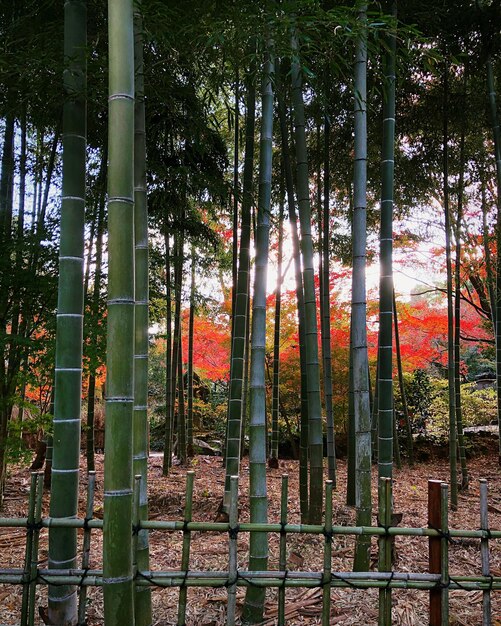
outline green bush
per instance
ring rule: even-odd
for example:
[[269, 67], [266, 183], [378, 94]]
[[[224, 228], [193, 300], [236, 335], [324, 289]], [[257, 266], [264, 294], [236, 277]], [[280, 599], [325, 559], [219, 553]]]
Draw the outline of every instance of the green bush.
[[[489, 424], [496, 416], [496, 396], [494, 388], [477, 390], [476, 383], [466, 383], [461, 385], [461, 402], [463, 427], [469, 427]], [[430, 408], [430, 417], [425, 430], [433, 436], [443, 438], [449, 435], [449, 414], [448, 385], [446, 380], [440, 379], [432, 379], [432, 400]]]
[[22, 421], [18, 419], [11, 419], [8, 424], [8, 434], [5, 442], [6, 450], [6, 460], [8, 464], [16, 464], [21, 463], [26, 464], [31, 462], [32, 451], [24, 439], [22, 435], [41, 435], [43, 438], [52, 432], [52, 423], [53, 417], [51, 414], [40, 411], [39, 407], [31, 403], [23, 401], [24, 417]]

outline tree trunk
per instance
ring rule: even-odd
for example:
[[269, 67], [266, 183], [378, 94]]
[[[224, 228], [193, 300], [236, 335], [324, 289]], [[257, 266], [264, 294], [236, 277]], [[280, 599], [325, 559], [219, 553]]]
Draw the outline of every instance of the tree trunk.
[[[496, 242], [497, 246], [496, 277], [495, 293], [496, 297], [495, 304], [495, 316], [496, 362], [497, 413], [497, 417], [499, 430], [501, 434], [501, 252], [500, 254], [501, 246], [501, 135], [500, 124], [497, 110], [496, 95], [493, 70], [491, 58], [489, 54], [486, 65], [487, 69], [487, 82], [490, 113], [494, 145], [496, 168], [497, 198], [497, 209]], [[498, 461], [501, 466], [501, 435], [499, 440]]]
[[[175, 300], [174, 323], [173, 355], [172, 368], [173, 380], [177, 382], [178, 405], [177, 422], [177, 456], [183, 465], [186, 461], [186, 448], [185, 425], [184, 402], [184, 386], [182, 352], [182, 325], [181, 321], [182, 295], [182, 285], [184, 258], [184, 232], [181, 230], [176, 233], [175, 253]], [[184, 219], [184, 211], [180, 212], [179, 226], [181, 229]], [[173, 389], [176, 390], [176, 383], [174, 382]]]
[[[461, 260], [461, 223], [463, 215], [464, 173], [465, 165], [465, 136], [466, 116], [462, 116], [461, 125], [460, 152], [460, 167], [458, 185], [458, 202], [455, 238], [456, 250], [454, 276], [454, 357], [455, 401], [456, 423], [459, 455], [461, 470], [461, 488], [465, 491], [468, 487], [468, 475], [465, 450], [463, 428], [461, 397], [460, 349], [461, 329], [460, 319], [461, 309], [461, 282], [460, 278]], [[467, 75], [465, 69], [463, 101], [463, 105], [466, 105], [466, 95]]]
[[454, 329], [453, 306], [453, 294], [451, 252], [451, 227], [449, 197], [448, 162], [448, 66], [445, 61], [443, 80], [443, 190], [445, 222], [446, 265], [447, 275], [447, 308], [448, 330], [447, 334], [448, 356], [448, 386], [449, 408], [449, 437], [450, 485], [451, 506], [454, 510], [457, 506], [457, 440], [455, 394], [454, 363]]
[[172, 458], [173, 422], [175, 394], [175, 390], [173, 384], [173, 373], [172, 369], [173, 359], [172, 324], [171, 278], [170, 245], [170, 237], [168, 232], [167, 217], [166, 215], [165, 233], [164, 231], [165, 251], [166, 287], [166, 351], [165, 355], [166, 373], [166, 380], [165, 384], [166, 394], [165, 423], [165, 434], [164, 445], [163, 466], [162, 471], [164, 476], [168, 475], [171, 466]]
[[193, 389], [194, 367], [193, 358], [194, 360], [194, 338], [195, 300], [196, 284], [195, 263], [196, 257], [194, 244], [192, 246], [191, 265], [190, 309], [189, 314], [188, 343], [187, 394], [187, 456], [191, 458], [194, 454], [193, 445]]

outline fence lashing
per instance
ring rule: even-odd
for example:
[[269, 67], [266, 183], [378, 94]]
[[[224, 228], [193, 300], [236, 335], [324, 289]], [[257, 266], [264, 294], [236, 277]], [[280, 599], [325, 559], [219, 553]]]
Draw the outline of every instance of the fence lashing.
[[[231, 477], [231, 497], [228, 523], [192, 522], [194, 472], [189, 472], [187, 476], [184, 522], [140, 521], [138, 512], [140, 477], [136, 477], [133, 523], [134, 546], [139, 530], [153, 529], [184, 532], [180, 570], [158, 571], [138, 571], [134, 556], [135, 584], [139, 586], [180, 587], [177, 626], [185, 626], [188, 586], [228, 588], [227, 626], [236, 626], [236, 587], [253, 585], [263, 587], [278, 588], [278, 626], [285, 625], [285, 588], [322, 588], [322, 626], [329, 625], [331, 602], [331, 588], [380, 589], [379, 626], [391, 625], [391, 589], [418, 589], [430, 591], [430, 626], [444, 626], [448, 623], [449, 607], [449, 590], [482, 591], [482, 626], [491, 626], [491, 591], [501, 589], [501, 576], [491, 576], [489, 560], [489, 540], [501, 538], [501, 531], [490, 530], [488, 520], [487, 481], [480, 480], [480, 530], [451, 530], [448, 526], [448, 485], [439, 481], [429, 481], [429, 499], [428, 504], [429, 528], [391, 528], [392, 512], [391, 479], [381, 479], [377, 527], [337, 527], [332, 525], [332, 482], [326, 481], [325, 521], [323, 525], [287, 524], [288, 476], [282, 476], [280, 524], [267, 524], [238, 523], [238, 478]], [[21, 626], [33, 626], [36, 600], [36, 586], [42, 584], [80, 586], [78, 614], [79, 626], [85, 623], [86, 587], [103, 585], [103, 570], [90, 570], [89, 563], [91, 528], [103, 528], [102, 520], [92, 519], [95, 488], [95, 473], [89, 474], [86, 519], [64, 518], [42, 518], [43, 474], [32, 473], [27, 518], [0, 518], [0, 527], [26, 527], [25, 565], [21, 568], [0, 569], [0, 584], [22, 584]], [[39, 534], [41, 529], [52, 527], [83, 528], [82, 569], [38, 569]], [[332, 540], [337, 535], [365, 535], [379, 537], [379, 572], [332, 572]], [[241, 532], [274, 532], [280, 534], [279, 553], [279, 571], [239, 571], [237, 559], [238, 537]], [[191, 536], [193, 530], [228, 532], [228, 571], [189, 571]], [[324, 534], [323, 568], [321, 572], [289, 571], [286, 566], [287, 533]], [[429, 537], [429, 573], [394, 572], [392, 565], [392, 544], [395, 536]], [[449, 544], [461, 537], [480, 539], [482, 576], [449, 576]]]

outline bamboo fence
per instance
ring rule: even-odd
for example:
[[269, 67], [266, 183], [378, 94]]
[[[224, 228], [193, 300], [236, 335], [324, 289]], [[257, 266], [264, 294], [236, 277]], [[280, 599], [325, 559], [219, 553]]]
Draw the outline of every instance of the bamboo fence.
[[[439, 481], [428, 481], [428, 504], [429, 526], [425, 528], [402, 528], [389, 526], [392, 516], [392, 481], [381, 477], [378, 516], [378, 526], [337, 526], [333, 524], [332, 495], [332, 481], [327, 481], [325, 487], [326, 502], [324, 524], [289, 524], [287, 520], [288, 476], [282, 476], [280, 523], [238, 523], [238, 479], [232, 476], [229, 522], [192, 522], [194, 473], [187, 474], [185, 512], [183, 521], [141, 521], [138, 510], [141, 476], [136, 476], [132, 536], [132, 545], [137, 548], [137, 535], [140, 530], [183, 531], [181, 570], [140, 571], [135, 564], [134, 579], [137, 586], [180, 587], [177, 625], [185, 625], [187, 587], [227, 588], [228, 597], [226, 625], [236, 625], [236, 588], [242, 586], [278, 588], [278, 626], [285, 626], [285, 588], [322, 588], [322, 626], [329, 626], [332, 588], [379, 589], [379, 626], [391, 626], [391, 593], [393, 589], [429, 590], [430, 626], [444, 626], [449, 623], [449, 590], [482, 591], [482, 626], [491, 626], [491, 592], [501, 590], [501, 576], [491, 576], [489, 564], [490, 542], [501, 539], [501, 531], [489, 529], [487, 481], [480, 480], [480, 529], [458, 530], [448, 528], [448, 485]], [[26, 518], [0, 518], [0, 528], [26, 528], [26, 542], [23, 568], [0, 569], [0, 584], [22, 585], [21, 626], [33, 626], [35, 622], [35, 591], [37, 585], [76, 585], [80, 591], [78, 614], [79, 624], [84, 625], [87, 587], [103, 585], [103, 571], [89, 568], [89, 554], [92, 531], [103, 530], [103, 520], [92, 518], [95, 487], [95, 473], [89, 473], [85, 519], [42, 517], [43, 473], [32, 473]], [[80, 569], [47, 569], [38, 567], [40, 529], [53, 527], [82, 528], [84, 535]], [[378, 571], [332, 571], [333, 537], [347, 535], [377, 537], [379, 544]], [[278, 533], [280, 537], [279, 552], [279, 570], [251, 571], [238, 569], [237, 560], [238, 538], [240, 534], [254, 532]], [[192, 531], [228, 533], [228, 569], [224, 571], [190, 571], [190, 544]], [[287, 535], [298, 534], [324, 535], [323, 571], [290, 571], [286, 569]], [[393, 570], [391, 552], [393, 540], [396, 536], [411, 537], [429, 537], [429, 573], [398, 572]], [[449, 544], [460, 538], [478, 539], [481, 559], [481, 575], [449, 575]]]

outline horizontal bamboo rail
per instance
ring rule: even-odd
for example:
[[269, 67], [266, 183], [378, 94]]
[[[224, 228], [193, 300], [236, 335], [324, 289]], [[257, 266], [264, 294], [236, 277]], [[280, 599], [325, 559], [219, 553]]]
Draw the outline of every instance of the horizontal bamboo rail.
[[[184, 521], [140, 521], [136, 514], [131, 532], [135, 538], [139, 529], [183, 532], [183, 548], [180, 569], [139, 571], [135, 565], [135, 584], [139, 586], [176, 587], [180, 589], [177, 624], [185, 624], [187, 587], [227, 588], [228, 593], [227, 626], [234, 626], [236, 618], [236, 587], [255, 586], [278, 589], [278, 626], [285, 626], [285, 588], [322, 588], [322, 625], [329, 625], [332, 588], [380, 589], [379, 626], [389, 626], [391, 622], [391, 589], [413, 589], [430, 591], [430, 626], [446, 626], [448, 619], [450, 590], [481, 591], [483, 600], [482, 613], [482, 626], [491, 625], [491, 592], [501, 590], [501, 576], [491, 576], [489, 566], [489, 542], [501, 538], [501, 531], [488, 529], [487, 481], [480, 481], [480, 530], [456, 530], [448, 528], [447, 515], [448, 491], [445, 483], [429, 480], [429, 511], [430, 528], [409, 528], [391, 527], [387, 524], [392, 518], [391, 480], [381, 478], [378, 517], [379, 526], [333, 526], [332, 483], [327, 480], [325, 519], [324, 525], [290, 524], [287, 520], [287, 476], [283, 476], [280, 523], [253, 524], [238, 522], [238, 480], [232, 476], [229, 523], [192, 522], [194, 474], [190, 473], [187, 478]], [[85, 624], [85, 599], [88, 586], [103, 586], [103, 570], [89, 568], [89, 552], [92, 529], [102, 530], [104, 521], [92, 518], [96, 475], [89, 476], [86, 519], [41, 517], [42, 479], [40, 474], [33, 474], [29, 498], [28, 516], [21, 518], [0, 518], [0, 527], [27, 528], [24, 565], [18, 568], [0, 568], [0, 584], [23, 585], [21, 626], [34, 625], [36, 585], [74, 585], [80, 588], [79, 624]], [[38, 567], [39, 530], [53, 527], [84, 528], [84, 539], [81, 569], [47, 569]], [[356, 536], [364, 535], [377, 537], [379, 542], [379, 572], [332, 571], [333, 541], [335, 536]], [[279, 570], [250, 571], [237, 568], [238, 538], [240, 534], [253, 532], [279, 533], [280, 537]], [[192, 571], [189, 567], [192, 532], [211, 532], [228, 533], [228, 571]], [[324, 536], [324, 555], [322, 572], [286, 570], [286, 535], [304, 533]], [[395, 536], [425, 537], [429, 539], [430, 573], [397, 572], [392, 569], [391, 545]], [[460, 538], [478, 539], [481, 556], [481, 575], [473, 576], [460, 575], [450, 576], [448, 570], [449, 544]]]

